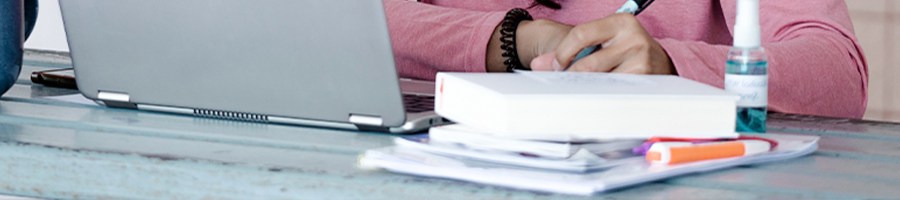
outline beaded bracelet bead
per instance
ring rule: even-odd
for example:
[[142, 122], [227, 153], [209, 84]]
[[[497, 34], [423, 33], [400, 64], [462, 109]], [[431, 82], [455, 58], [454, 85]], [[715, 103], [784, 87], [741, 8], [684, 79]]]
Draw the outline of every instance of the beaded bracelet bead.
[[509, 11], [501, 23], [501, 35], [500, 40], [502, 43], [500, 48], [504, 50], [502, 56], [506, 58], [503, 64], [507, 66], [507, 72], [512, 72], [515, 69], [529, 70], [523, 66], [519, 59], [519, 58], [516, 46], [516, 31], [519, 24], [522, 20], [533, 20], [532, 16], [524, 9], [520, 8], [516, 8]]

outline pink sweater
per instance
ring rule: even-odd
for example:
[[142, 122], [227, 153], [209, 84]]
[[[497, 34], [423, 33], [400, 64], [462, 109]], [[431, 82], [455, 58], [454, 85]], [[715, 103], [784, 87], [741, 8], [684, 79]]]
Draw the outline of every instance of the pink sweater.
[[[780, 112], [856, 118], [861, 118], [865, 112], [867, 95], [867, 70], [865, 58], [855, 36], [844, 0], [761, 0], [760, 7], [763, 46], [769, 55], [769, 110]], [[485, 72], [485, 53], [489, 38], [508, 10], [517, 7], [525, 8], [530, 6], [532, 0], [426, 0], [419, 2], [404, 0], [384, 0], [395, 57], [401, 77], [433, 80], [438, 71]], [[642, 24], [666, 50], [680, 76], [718, 87], [723, 88], [726, 54], [731, 44], [735, 16], [736, 0], [657, 0], [637, 17]], [[625, 0], [561, 0], [562, 9], [554, 10], [540, 6], [528, 10], [536, 18], [544, 18], [568, 24], [575, 25], [612, 14]]]

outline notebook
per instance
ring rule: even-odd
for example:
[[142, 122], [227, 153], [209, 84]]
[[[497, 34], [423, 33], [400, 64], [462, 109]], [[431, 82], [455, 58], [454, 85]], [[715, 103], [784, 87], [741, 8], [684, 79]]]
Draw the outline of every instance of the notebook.
[[448, 125], [437, 126], [429, 128], [428, 138], [431, 143], [443, 143], [452, 144], [470, 149], [488, 151], [504, 151], [524, 153], [542, 157], [559, 158], [568, 158], [582, 150], [586, 150], [592, 153], [599, 153], [626, 149], [630, 151], [632, 147], [640, 146], [646, 139], [598, 139], [575, 141], [530, 140], [524, 139], [515, 139], [495, 137], [488, 133], [460, 124], [452, 124]]
[[398, 133], [416, 132], [446, 122], [432, 111], [434, 83], [398, 79], [383, 7], [381, 0], [363, 0], [350, 3], [337, 1], [255, 0], [169, 0], [135, 1], [78, 0], [60, 2], [79, 89], [83, 95], [111, 107], [125, 108], [240, 120]]
[[469, 148], [469, 146], [462, 145], [437, 141], [430, 137], [431, 133], [411, 135], [395, 138], [394, 142], [396, 148], [403, 152], [424, 152], [423, 156], [428, 157], [427, 154], [433, 154], [450, 157], [456, 159], [489, 162], [508, 167], [512, 167], [516, 166], [531, 169], [539, 169], [566, 172], [581, 173], [595, 171], [609, 168], [636, 160], [643, 160], [643, 157], [632, 153], [632, 148], [641, 144], [636, 144], [632, 146], [619, 146], [613, 147], [604, 151], [593, 151], [586, 149], [580, 149], [575, 153], [566, 157], [552, 157], [530, 154], [519, 151], [512, 150], [512, 151], [492, 149], [483, 149]]

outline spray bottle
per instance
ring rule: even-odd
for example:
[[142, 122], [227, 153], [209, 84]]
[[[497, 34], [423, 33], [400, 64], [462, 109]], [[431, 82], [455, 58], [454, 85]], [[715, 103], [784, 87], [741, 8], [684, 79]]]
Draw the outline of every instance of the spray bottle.
[[762, 133], [766, 132], [766, 117], [768, 98], [767, 56], [760, 42], [759, 7], [759, 0], [737, 0], [737, 16], [734, 31], [733, 47], [729, 50], [726, 67], [725, 82], [725, 90], [742, 96], [737, 104], [736, 132], [747, 132]]

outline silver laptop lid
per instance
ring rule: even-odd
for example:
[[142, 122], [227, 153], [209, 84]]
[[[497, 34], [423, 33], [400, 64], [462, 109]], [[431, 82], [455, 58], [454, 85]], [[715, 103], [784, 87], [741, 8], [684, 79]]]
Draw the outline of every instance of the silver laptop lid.
[[349, 123], [350, 115], [380, 118], [383, 126], [398, 126], [404, 123], [404, 112], [383, 8], [381, 0], [328, 1], [314, 0], [74, 0], [60, 2], [79, 87], [82, 93], [89, 98], [98, 99], [99, 92], [124, 95], [131, 103], [230, 111], [275, 116]]

